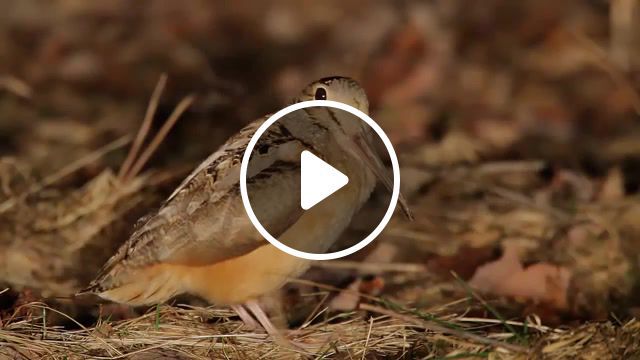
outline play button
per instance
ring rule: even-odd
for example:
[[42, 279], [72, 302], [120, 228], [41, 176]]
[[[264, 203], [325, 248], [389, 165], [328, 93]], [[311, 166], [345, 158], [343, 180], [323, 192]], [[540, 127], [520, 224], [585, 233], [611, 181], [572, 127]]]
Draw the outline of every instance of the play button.
[[310, 152], [305, 150], [301, 154], [301, 188], [300, 205], [302, 209], [307, 210], [311, 208], [349, 183], [348, 177], [321, 159]]
[[[368, 245], [380, 234], [391, 218], [399, 198], [400, 177], [398, 160], [389, 139], [377, 123], [360, 110], [344, 103], [330, 100], [311, 100], [292, 104], [272, 115], [259, 125], [246, 145], [239, 138], [237, 150], [243, 149], [240, 171], [240, 193], [246, 214], [258, 233], [276, 248], [290, 255], [307, 260], [325, 260], [336, 259], [352, 254]], [[392, 192], [387, 198], [376, 196], [376, 203], [388, 203], [387, 207], [365, 214], [360, 212], [361, 207], [370, 195], [371, 182], [378, 182]], [[359, 222], [350, 234], [364, 238], [358, 242], [346, 241], [347, 247], [330, 248], [352, 220]], [[379, 158], [372, 146], [376, 135], [387, 150], [387, 162], [391, 163], [393, 178], [385, 174], [383, 155]], [[238, 151], [229, 161], [237, 161]], [[228, 210], [238, 212], [237, 207]], [[332, 227], [341, 230], [333, 232]]]

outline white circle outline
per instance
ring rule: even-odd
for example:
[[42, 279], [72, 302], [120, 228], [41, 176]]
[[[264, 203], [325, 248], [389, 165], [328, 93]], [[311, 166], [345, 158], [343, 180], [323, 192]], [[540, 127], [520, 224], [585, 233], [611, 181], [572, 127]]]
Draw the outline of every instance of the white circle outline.
[[[392, 217], [399, 197], [400, 187], [400, 176], [399, 165], [396, 153], [388, 137], [376, 122], [365, 113], [349, 105], [339, 102], [328, 100], [311, 100], [292, 104], [280, 110], [268, 118], [256, 131], [249, 142], [243, 156], [240, 171], [240, 188], [242, 201], [246, 212], [253, 225], [263, 237], [278, 249], [290, 255], [309, 260], [332, 260], [350, 255], [362, 249], [374, 240], [384, 229]], [[370, 234], [358, 243], [346, 249], [329, 253], [311, 253], [297, 250], [286, 245], [275, 238], [264, 228], [257, 218], [252, 208], [248, 197], [246, 179], [248, 165], [251, 154], [257, 142], [266, 130], [278, 120], [289, 113], [309, 107], [331, 107], [346, 111], [361, 119], [371, 126], [383, 142], [391, 159], [393, 174], [393, 185], [392, 194], [389, 206], [382, 220]]]

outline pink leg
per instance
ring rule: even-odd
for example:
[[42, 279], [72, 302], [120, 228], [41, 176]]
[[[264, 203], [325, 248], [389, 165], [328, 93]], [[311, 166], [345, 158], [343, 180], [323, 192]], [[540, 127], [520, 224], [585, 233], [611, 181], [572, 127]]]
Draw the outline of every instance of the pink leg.
[[284, 336], [281, 331], [278, 330], [269, 319], [266, 313], [262, 309], [258, 302], [254, 300], [250, 300], [245, 303], [246, 308], [251, 312], [266, 331], [274, 340], [282, 346], [290, 348], [307, 353], [316, 353], [320, 348], [316, 345], [301, 343], [293, 341]]
[[247, 327], [250, 330], [259, 330], [261, 327], [259, 323], [249, 314], [243, 305], [231, 305], [231, 308], [236, 312]]
[[248, 300], [245, 304], [248, 310], [252, 312], [260, 324], [265, 329], [268, 334], [273, 336], [277, 338], [282, 336], [281, 332], [277, 329], [269, 319], [265, 312], [264, 312], [259, 304], [256, 300]]

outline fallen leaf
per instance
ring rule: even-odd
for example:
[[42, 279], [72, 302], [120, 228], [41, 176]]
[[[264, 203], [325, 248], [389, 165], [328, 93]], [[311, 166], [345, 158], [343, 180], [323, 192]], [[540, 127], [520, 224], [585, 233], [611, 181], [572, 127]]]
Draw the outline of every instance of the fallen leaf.
[[347, 288], [343, 290], [330, 301], [329, 305], [329, 309], [339, 311], [350, 311], [356, 309], [359, 303], [360, 299], [360, 295], [358, 294], [358, 290], [361, 284], [362, 280], [358, 278], [350, 284]]
[[449, 256], [441, 256], [431, 260], [427, 264], [428, 269], [433, 273], [439, 274], [445, 277], [449, 277], [452, 271], [459, 275], [462, 279], [469, 279], [476, 271], [480, 265], [484, 264], [488, 261], [495, 259], [495, 246], [473, 247], [464, 246], [459, 249], [455, 255]]
[[537, 302], [547, 303], [558, 309], [563, 310], [568, 308], [568, 301], [567, 292], [571, 276], [570, 271], [563, 267], [547, 263], [538, 263], [525, 268], [519, 258], [519, 250], [514, 246], [505, 246], [503, 256], [498, 260], [479, 267], [469, 283], [473, 287], [483, 292], [501, 296], [505, 296]]
[[440, 166], [459, 163], [476, 163], [480, 157], [480, 154], [484, 148], [484, 144], [476, 139], [461, 131], [450, 131], [439, 143], [429, 143], [422, 146], [418, 149], [416, 155], [421, 162], [427, 165]]
[[343, 290], [335, 297], [330, 301], [329, 306], [330, 310], [343, 311], [351, 311], [357, 309], [360, 302], [361, 294], [373, 296], [379, 295], [384, 287], [384, 281], [382, 277], [378, 276], [365, 276], [367, 277], [356, 278], [347, 288]]
[[605, 202], [612, 202], [620, 200], [624, 198], [625, 194], [623, 173], [619, 167], [613, 167], [608, 173], [606, 178], [602, 184], [602, 186], [598, 195], [598, 200]]
[[[383, 278], [377, 275], [361, 275], [352, 282], [332, 299], [329, 304], [329, 308], [333, 310], [344, 311], [351, 311], [357, 308], [360, 301], [361, 294], [376, 296], [380, 294], [384, 286], [384, 282]], [[395, 245], [388, 243], [381, 243], [365, 258], [363, 262], [380, 263], [390, 263], [396, 255], [398, 250]]]
[[371, 62], [367, 67], [363, 81], [363, 85], [367, 92], [370, 103], [375, 108], [382, 98], [388, 89], [405, 80], [415, 67], [417, 62], [427, 51], [427, 47], [426, 42], [419, 30], [415, 25], [409, 22], [400, 26], [390, 33], [378, 50], [376, 54], [373, 54]]

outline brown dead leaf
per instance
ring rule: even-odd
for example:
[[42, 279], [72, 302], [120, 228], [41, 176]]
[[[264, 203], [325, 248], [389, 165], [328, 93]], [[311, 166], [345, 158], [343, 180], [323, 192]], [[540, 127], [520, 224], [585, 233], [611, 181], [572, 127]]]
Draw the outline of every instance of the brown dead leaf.
[[449, 256], [442, 256], [434, 259], [428, 262], [427, 265], [430, 271], [441, 275], [442, 276], [450, 276], [451, 272], [455, 272], [459, 276], [464, 279], [468, 279], [475, 273], [479, 266], [494, 258], [495, 246], [475, 247], [462, 246], [455, 255]]
[[613, 202], [618, 201], [623, 199], [625, 195], [624, 184], [624, 179], [622, 171], [619, 167], [615, 167], [610, 169], [608, 173], [606, 178], [602, 184], [602, 186], [598, 195], [598, 200], [605, 202]]
[[384, 287], [384, 281], [382, 277], [378, 276], [366, 276], [357, 279], [350, 284], [345, 290], [343, 290], [335, 297], [330, 301], [329, 306], [330, 310], [343, 311], [351, 311], [357, 309], [360, 302], [361, 296], [360, 294], [364, 294], [372, 296], [376, 296], [380, 294]]
[[[382, 277], [375, 275], [364, 275], [357, 278], [352, 282], [329, 302], [329, 308], [333, 310], [344, 311], [350, 311], [356, 309], [360, 301], [360, 294], [365, 294], [375, 296], [380, 294], [384, 286], [384, 281]], [[397, 247], [389, 243], [385, 242], [379, 244], [371, 253], [367, 255], [363, 262], [378, 263], [390, 263], [396, 255], [398, 251]]]
[[356, 309], [360, 300], [360, 295], [358, 294], [358, 290], [361, 284], [362, 280], [358, 278], [350, 284], [346, 289], [342, 291], [330, 301], [329, 306], [330, 309], [340, 311], [350, 311]]
[[368, 254], [364, 262], [379, 263], [389, 263], [393, 261], [398, 252], [398, 248], [394, 244], [387, 242], [381, 242]]
[[520, 124], [514, 121], [503, 121], [496, 119], [489, 118], [487, 119], [481, 119], [475, 122], [474, 123], [474, 135], [488, 145], [496, 149], [507, 149], [521, 139], [523, 132], [520, 126]]
[[419, 144], [423, 142], [427, 133], [426, 129], [433, 120], [433, 114], [425, 104], [417, 103], [405, 103], [392, 106], [386, 106], [380, 109], [375, 115], [376, 121], [384, 127], [387, 134], [394, 144]]
[[417, 64], [407, 75], [405, 79], [394, 86], [389, 88], [380, 101], [386, 104], [400, 104], [413, 102], [430, 93], [437, 85], [440, 79], [441, 74], [439, 73], [441, 70], [438, 66], [424, 59]]
[[451, 131], [438, 143], [431, 144], [429, 143], [424, 145], [419, 148], [416, 154], [418, 160], [427, 165], [438, 166], [467, 162], [468, 163], [474, 163], [478, 161], [480, 157], [480, 153], [484, 150], [484, 144], [462, 131]]
[[505, 246], [504, 253], [500, 259], [479, 267], [469, 283], [473, 287], [481, 291], [501, 296], [505, 296], [551, 304], [557, 309], [565, 310], [568, 306], [567, 290], [571, 276], [570, 271], [563, 267], [547, 263], [538, 263], [525, 268], [519, 258], [519, 250], [514, 246]]
[[554, 177], [550, 186], [550, 191], [554, 193], [558, 193], [565, 189], [569, 189], [580, 201], [587, 201], [592, 199], [594, 195], [594, 185], [592, 181], [584, 175], [567, 169], [562, 169], [557, 172], [556, 177]]
[[425, 40], [417, 27], [411, 23], [400, 25], [383, 43], [377, 53], [373, 55], [373, 59], [365, 71], [363, 82], [364, 87], [367, 91], [370, 102], [373, 108], [378, 104], [388, 89], [407, 78], [412, 71], [418, 59], [422, 57], [426, 50], [426, 45]]

